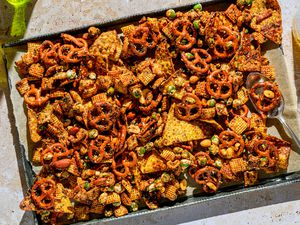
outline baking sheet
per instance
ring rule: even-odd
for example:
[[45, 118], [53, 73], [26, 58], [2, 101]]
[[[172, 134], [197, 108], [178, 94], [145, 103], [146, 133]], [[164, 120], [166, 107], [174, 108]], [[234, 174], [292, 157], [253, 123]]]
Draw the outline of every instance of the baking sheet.
[[[26, 164], [28, 183], [31, 184], [33, 180], [33, 176], [32, 171], [28, 163], [32, 156], [32, 151], [33, 147], [28, 135], [26, 111], [24, 106], [23, 99], [15, 88], [15, 84], [20, 78], [15, 69], [14, 65], [15, 61], [19, 60], [26, 51], [26, 45], [23, 45], [29, 40], [23, 40], [20, 42], [5, 45], [5, 53], [7, 68], [8, 79], [10, 87], [10, 97], [13, 107], [13, 114], [15, 118], [16, 125], [18, 132], [20, 144], [23, 149], [24, 147], [25, 158], [24, 164]], [[263, 47], [266, 51], [266, 56], [275, 67], [278, 82], [286, 101], [286, 107], [284, 114], [292, 128], [297, 134], [299, 133], [298, 120], [296, 110], [296, 96], [291, 93], [291, 83], [286, 78], [287, 71], [283, 53], [279, 47], [270, 44]], [[191, 202], [194, 204], [199, 204], [204, 201], [209, 201], [221, 197], [229, 197], [228, 192], [229, 190], [231, 194], [247, 192], [265, 186], [261, 185], [253, 188], [241, 189], [236, 190], [237, 188], [241, 188], [241, 186], [237, 186], [221, 190], [219, 194], [213, 196], [197, 197], [190, 197], [194, 195], [194, 188], [189, 188], [187, 195], [191, 199], [180, 203], [176, 203], [176, 207], [180, 206], [184, 207]], [[290, 174], [294, 172], [300, 171], [300, 147], [293, 144], [292, 148], [293, 150], [290, 157], [290, 161], [288, 169], [285, 173]], [[275, 120], [269, 120], [268, 123], [269, 128], [268, 131], [271, 134], [291, 141], [284, 131], [282, 126]], [[288, 177], [284, 176], [278, 177], [274, 179], [265, 180], [262, 184], [265, 183], [266, 186], [270, 186], [271, 183], [278, 184], [288, 182], [295, 182], [299, 178], [297, 174]], [[107, 24], [100, 24], [100, 27], [118, 27], [119, 24], [139, 19], [142, 15], [136, 15], [131, 17], [119, 19], [115, 21], [111, 21]], [[156, 211], [143, 210], [139, 212], [131, 214], [125, 217], [130, 217], [136, 215], [142, 215], [147, 212], [151, 213]], [[54, 36], [50, 35], [34, 38], [36, 40], [41, 40], [52, 37], [57, 37], [57, 33]], [[150, 16], [156, 16], [164, 13], [166, 9], [162, 9], [160, 12], [150, 13]], [[216, 10], [228, 4], [218, 4], [218, 6], [209, 6]], [[83, 28], [80, 28], [67, 33], [72, 33], [82, 31]], [[183, 6], [183, 9], [192, 7], [192, 5]], [[40, 168], [33, 167], [32, 169], [36, 171]], [[167, 208], [175, 208], [175, 204]], [[204, 8], [207, 9], [207, 8], [204, 3]], [[160, 208], [157, 211], [164, 210]], [[107, 221], [115, 219], [111, 219], [106, 219]]]

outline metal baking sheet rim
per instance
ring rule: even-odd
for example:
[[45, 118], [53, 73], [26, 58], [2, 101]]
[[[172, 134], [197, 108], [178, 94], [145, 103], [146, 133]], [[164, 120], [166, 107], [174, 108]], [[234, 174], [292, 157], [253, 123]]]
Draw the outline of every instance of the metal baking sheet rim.
[[[86, 221], [73, 223], [75, 225], [95, 225], [99, 223], [121, 222], [126, 219], [137, 217], [142, 217], [148, 215], [155, 215], [170, 211], [177, 209], [185, 210], [189, 208], [195, 207], [200, 204], [204, 204], [207, 202], [215, 200], [221, 200], [235, 196], [258, 191], [262, 191], [266, 189], [277, 188], [300, 182], [300, 172], [294, 172], [292, 173], [284, 174], [274, 178], [268, 179], [256, 186], [245, 188], [242, 186], [234, 186], [223, 189], [214, 195], [208, 196], [188, 197], [182, 202], [178, 203], [178, 202], [171, 206], [166, 206], [153, 210], [144, 209], [137, 212], [129, 213], [128, 215], [118, 218], [106, 218], [94, 219], [90, 221]], [[101, 28], [107, 28], [125, 23], [136, 21], [144, 16], [158, 16], [163, 14], [168, 8], [161, 8], [163, 9], [150, 11], [144, 13], [140, 13], [111, 20], [67, 30], [32, 37], [23, 39], [13, 42], [3, 44], [4, 48], [19, 46], [23, 45], [31, 41], [37, 41], [52, 38], [57, 38], [62, 33], [79, 33], [91, 26], [95, 26]], [[21, 154], [22, 166], [25, 172], [25, 177], [27, 189], [33, 184], [34, 178], [34, 173], [31, 164], [26, 158], [25, 149], [23, 145], [19, 142], [18, 145]], [[193, 3], [176, 5], [173, 9], [180, 10], [185, 10], [192, 7], [196, 3], [202, 2], [201, 0]], [[218, 3], [228, 4], [232, 1], [225, 2], [221, 0], [209, 0], [202, 3], [204, 5], [212, 5]], [[19, 132], [16, 126], [13, 126], [14, 134], [19, 141]], [[41, 224], [37, 217], [35, 212], [34, 215], [34, 224], [39, 225]], [[14, 86], [11, 82], [7, 72], [9, 90], [11, 90]], [[9, 91], [9, 97], [8, 98], [12, 107], [13, 106]], [[283, 54], [281, 46], [279, 46]], [[7, 66], [6, 62], [4, 66]], [[4, 55], [4, 60], [6, 61]]]

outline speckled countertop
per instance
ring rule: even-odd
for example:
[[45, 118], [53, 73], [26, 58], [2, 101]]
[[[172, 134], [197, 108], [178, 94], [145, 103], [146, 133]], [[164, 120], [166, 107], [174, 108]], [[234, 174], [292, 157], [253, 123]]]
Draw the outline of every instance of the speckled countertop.
[[[134, 219], [126, 221], [130, 224], [134, 222], [136, 225], [143, 224], [176, 224], [180, 223], [191, 224], [209, 224], [213, 225], [249, 224], [257, 225], [262, 224], [300, 224], [300, 183], [281, 187], [275, 187], [269, 190], [263, 190], [250, 194], [237, 196], [222, 202], [213, 201], [208, 204], [200, 206], [192, 211], [187, 210], [182, 213], [167, 213], [158, 217], [149, 216], [142, 219]], [[26, 37], [62, 30], [95, 23], [101, 21], [131, 14], [136, 12], [147, 11], [164, 7], [171, 7], [181, 2], [187, 3], [193, 1], [187, 0], [76, 0], [34, 0], [28, 5], [26, 18], [28, 23]], [[11, 126], [12, 120], [9, 115], [5, 93], [7, 89], [0, 91], [0, 169], [0, 225], [26, 225], [33, 224], [31, 213], [25, 213], [19, 209], [18, 205], [23, 197], [23, 191], [22, 186], [24, 179], [18, 165], [18, 153], [15, 149]], [[292, 19], [297, 10], [300, 10], [300, 0], [280, 0], [283, 19], [283, 49], [288, 70], [287, 79], [296, 81], [292, 91], [300, 97], [300, 64], [293, 61], [300, 62], [300, 48], [294, 45], [291, 32]], [[7, 4], [0, 0], [0, 39], [6, 39], [14, 10]], [[298, 113], [299, 111], [299, 99], [298, 101]]]

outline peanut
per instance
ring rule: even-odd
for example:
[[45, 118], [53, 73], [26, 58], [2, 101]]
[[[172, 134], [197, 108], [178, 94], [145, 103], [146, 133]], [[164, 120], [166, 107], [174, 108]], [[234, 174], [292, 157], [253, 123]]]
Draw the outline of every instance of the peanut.
[[265, 97], [270, 98], [271, 98], [271, 99], [275, 97], [275, 96], [274, 92], [269, 90], [266, 90], [263, 92]]
[[212, 146], [211, 145], [211, 140], [209, 139], [204, 139], [204, 140], [200, 142], [200, 145], [205, 148]]

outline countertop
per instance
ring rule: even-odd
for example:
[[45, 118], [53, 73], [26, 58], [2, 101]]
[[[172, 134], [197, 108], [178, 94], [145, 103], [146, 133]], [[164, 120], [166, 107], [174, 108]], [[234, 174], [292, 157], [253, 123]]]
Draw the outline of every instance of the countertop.
[[[225, 225], [238, 224], [300, 224], [300, 182], [282, 187], [276, 187], [269, 190], [263, 190], [242, 196], [237, 196], [222, 202], [213, 202], [199, 207], [195, 210], [177, 214], [167, 213], [160, 217], [148, 217], [132, 220], [136, 225], [143, 224], [219, 224]], [[27, 26], [25, 37], [43, 34], [49, 32], [59, 31], [69, 28], [73, 28], [123, 16], [142, 11], [147, 11], [164, 7], [171, 7], [180, 3], [187, 3], [193, 1], [173, 0], [90, 0], [33, 0], [28, 5], [26, 14]], [[33, 223], [32, 214], [21, 211], [18, 206], [23, 197], [24, 177], [23, 179], [18, 152], [13, 145], [17, 142], [13, 138], [11, 124], [13, 120], [7, 106], [6, 95], [7, 90], [5, 87], [0, 93], [0, 172], [0, 225], [28, 225]], [[299, 48], [294, 45], [291, 31], [292, 19], [298, 9], [300, 11], [300, 0], [280, 0], [283, 20], [283, 49], [288, 70], [287, 78], [296, 81], [292, 91], [299, 96], [300, 81], [299, 64], [293, 62], [300, 59]], [[2, 0], [0, 0], [0, 39], [4, 40], [8, 35], [14, 9]], [[298, 113], [299, 111], [299, 99], [298, 101]]]

